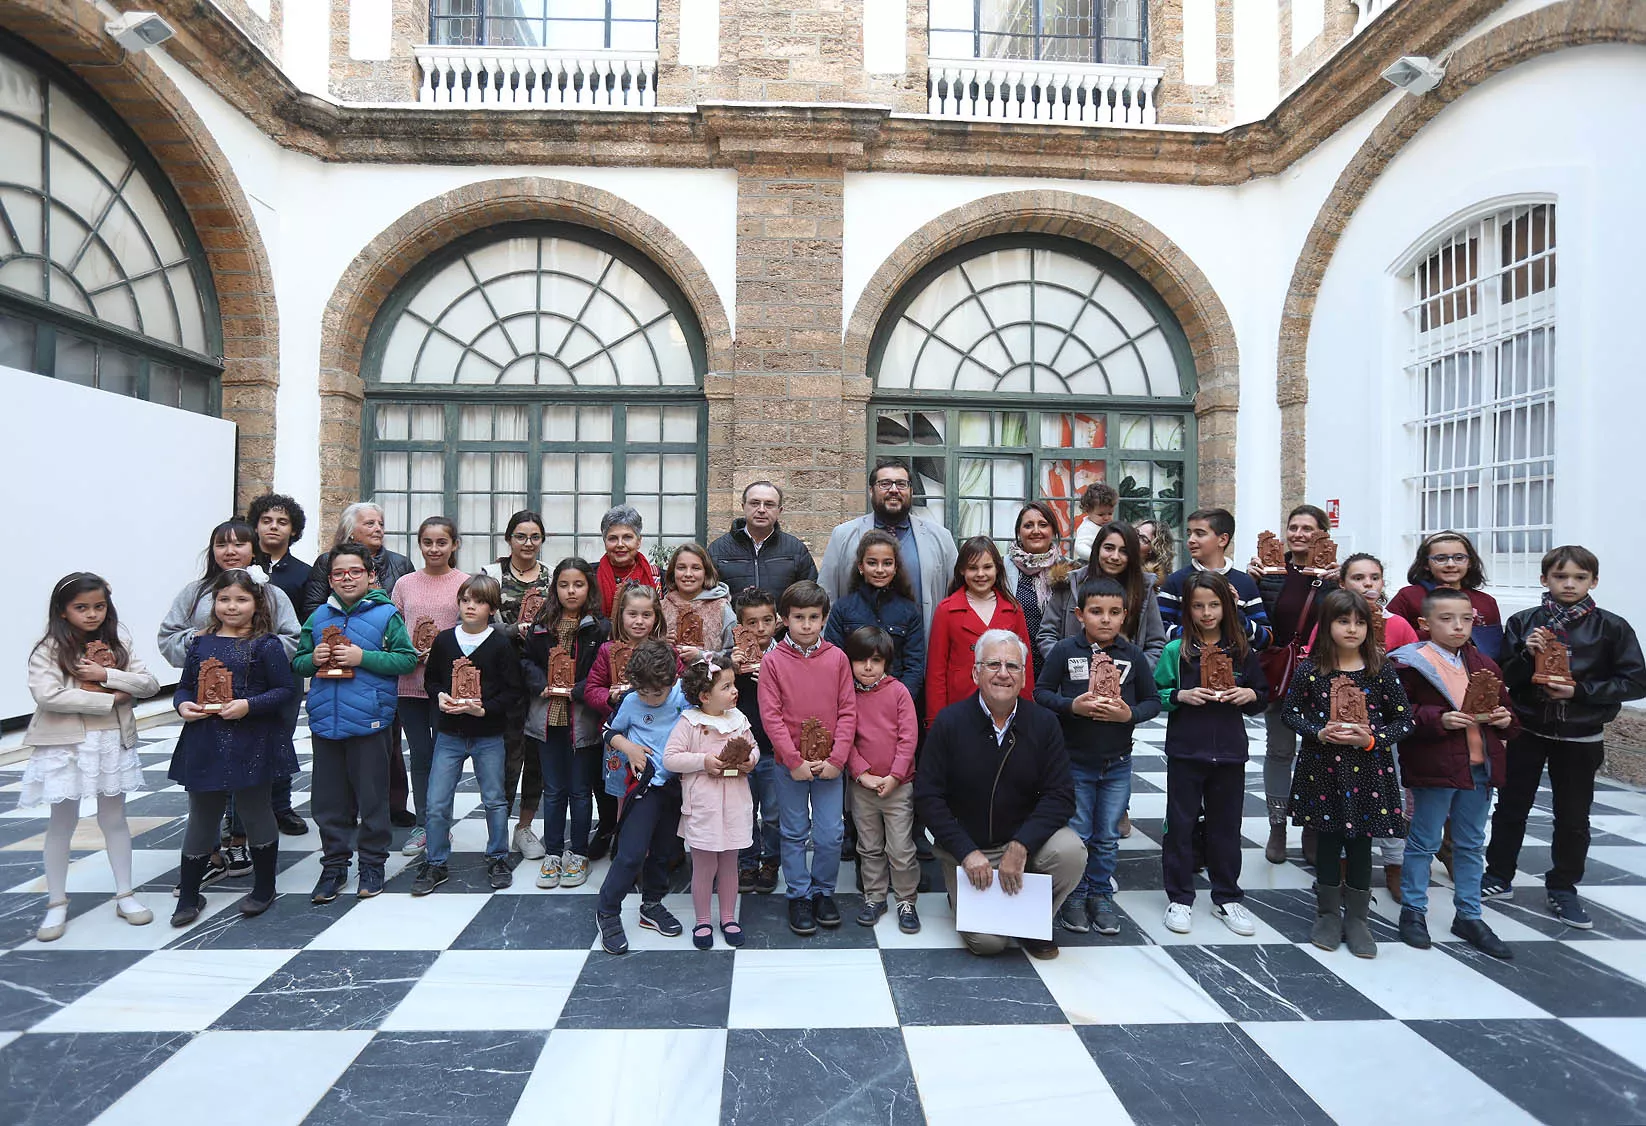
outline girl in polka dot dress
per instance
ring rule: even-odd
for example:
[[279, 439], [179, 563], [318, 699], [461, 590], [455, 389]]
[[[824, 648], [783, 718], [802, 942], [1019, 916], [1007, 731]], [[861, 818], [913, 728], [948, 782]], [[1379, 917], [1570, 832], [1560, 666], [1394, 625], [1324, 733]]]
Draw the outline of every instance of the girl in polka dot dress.
[[[1324, 598], [1319, 619], [1330, 631], [1298, 666], [1284, 705], [1284, 722], [1303, 738], [1290, 793], [1292, 822], [1317, 832], [1317, 918], [1310, 940], [1322, 949], [1335, 950], [1343, 940], [1357, 957], [1374, 958], [1377, 950], [1367, 922], [1370, 904], [1371, 850], [1374, 838], [1406, 836], [1406, 825], [1394, 757], [1395, 745], [1413, 730], [1411, 706], [1395, 672], [1373, 642], [1368, 626], [1373, 610], [1360, 593], [1340, 587]], [[1364, 696], [1368, 723], [1331, 722], [1332, 684], [1344, 677]]]

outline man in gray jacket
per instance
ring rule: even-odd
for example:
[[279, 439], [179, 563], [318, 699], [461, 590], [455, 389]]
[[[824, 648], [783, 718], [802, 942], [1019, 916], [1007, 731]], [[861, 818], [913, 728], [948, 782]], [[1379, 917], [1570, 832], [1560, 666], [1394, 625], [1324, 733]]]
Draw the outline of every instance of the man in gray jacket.
[[894, 458], [879, 458], [869, 476], [870, 513], [837, 526], [831, 533], [820, 569], [819, 581], [833, 601], [848, 592], [859, 540], [869, 529], [882, 529], [898, 537], [900, 558], [906, 568], [928, 630], [937, 603], [947, 595], [958, 555], [954, 539], [941, 523], [914, 514], [910, 472], [905, 463]]

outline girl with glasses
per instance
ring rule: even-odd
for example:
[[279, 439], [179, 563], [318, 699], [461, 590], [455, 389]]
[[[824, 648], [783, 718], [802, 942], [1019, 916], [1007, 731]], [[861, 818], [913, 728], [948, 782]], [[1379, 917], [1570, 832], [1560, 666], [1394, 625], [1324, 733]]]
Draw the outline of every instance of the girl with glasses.
[[1428, 640], [1428, 634], [1419, 624], [1423, 602], [1428, 593], [1438, 588], [1458, 589], [1466, 593], [1475, 612], [1472, 640], [1478, 650], [1495, 662], [1499, 660], [1503, 636], [1501, 611], [1495, 599], [1484, 591], [1486, 579], [1481, 558], [1471, 540], [1461, 532], [1446, 529], [1421, 540], [1407, 576], [1409, 585], [1400, 590], [1388, 604], [1389, 612], [1406, 620], [1416, 630], [1420, 640]]

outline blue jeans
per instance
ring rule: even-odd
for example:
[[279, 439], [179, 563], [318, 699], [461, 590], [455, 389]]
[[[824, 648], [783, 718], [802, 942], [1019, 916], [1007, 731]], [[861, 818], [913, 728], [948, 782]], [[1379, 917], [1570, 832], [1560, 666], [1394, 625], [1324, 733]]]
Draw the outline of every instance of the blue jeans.
[[[599, 747], [573, 749], [571, 727], [546, 727], [546, 740], [540, 743], [528, 737], [528, 743], [536, 745], [544, 781], [544, 829], [543, 840], [547, 855], [556, 857], [564, 851], [586, 857], [593, 818], [593, 790], [598, 777], [602, 752]], [[569, 842], [565, 834], [568, 807], [570, 811], [571, 829]]]
[[1120, 820], [1128, 806], [1132, 787], [1131, 754], [1098, 764], [1084, 764], [1071, 761], [1071, 772], [1075, 789], [1076, 812], [1069, 826], [1087, 846], [1087, 859], [1084, 876], [1073, 894], [1082, 897], [1109, 893], [1118, 857]]
[[1487, 822], [1492, 793], [1488, 764], [1472, 766], [1473, 790], [1430, 787], [1413, 787], [1414, 810], [1407, 839], [1401, 884], [1403, 906], [1423, 915], [1427, 913], [1429, 880], [1433, 858], [1441, 843], [1444, 824], [1450, 818], [1453, 843], [1454, 903], [1458, 919], [1478, 919], [1482, 916], [1481, 897]]
[[780, 852], [780, 813], [777, 776], [785, 772], [772, 754], [763, 753], [750, 777], [751, 790], [754, 806], [754, 834], [750, 846], [741, 851], [740, 867], [753, 868], [763, 861], [778, 859]]
[[[776, 773], [781, 826], [781, 864], [789, 900], [835, 894], [843, 833], [843, 775], [831, 780], [796, 781], [779, 763]], [[809, 871], [806, 855], [808, 836], [813, 846]]]
[[434, 742], [428, 787], [429, 809], [426, 821], [426, 861], [433, 865], [445, 865], [450, 858], [454, 796], [465, 758], [472, 759], [480, 788], [488, 826], [487, 859], [506, 859], [509, 851], [508, 825], [509, 807], [504, 782], [505, 746], [501, 735], [468, 738], [448, 733], [439, 733]]
[[437, 710], [436, 702], [425, 697], [400, 696], [398, 700], [397, 711], [410, 752], [409, 772], [412, 795], [418, 826], [426, 828], [426, 819], [429, 781], [434, 741], [433, 721]]

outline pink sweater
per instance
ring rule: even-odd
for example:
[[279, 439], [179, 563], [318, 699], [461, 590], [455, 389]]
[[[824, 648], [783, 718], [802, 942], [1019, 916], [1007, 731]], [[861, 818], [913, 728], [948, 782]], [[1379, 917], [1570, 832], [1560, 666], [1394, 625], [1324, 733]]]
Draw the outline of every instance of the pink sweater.
[[[693, 851], [720, 852], [745, 848], [752, 844], [753, 800], [747, 776], [728, 777], [704, 773], [704, 758], [718, 754], [731, 738], [739, 734], [755, 743], [748, 721], [736, 708], [719, 717], [709, 716], [693, 707], [684, 712], [674, 726], [663, 751], [663, 765], [680, 776], [683, 791], [678, 834]], [[751, 753], [751, 763], [759, 761], [758, 748]]]
[[905, 685], [891, 676], [886, 676], [870, 690], [856, 692], [856, 730], [854, 744], [848, 759], [848, 773], [854, 780], [866, 772], [878, 776], [890, 776], [905, 784], [912, 779], [918, 733], [918, 718], [914, 703]]
[[[404, 576], [396, 582], [390, 598], [403, 617], [408, 636], [414, 636], [418, 618], [431, 617], [439, 631], [453, 628], [459, 623], [458, 590], [470, 576], [454, 568], [440, 576], [429, 576], [423, 569]], [[426, 698], [424, 663], [420, 662], [412, 671], [398, 678], [398, 696]]]
[[828, 761], [844, 772], [854, 742], [856, 726], [855, 690], [849, 661], [842, 650], [824, 640], [810, 656], [804, 656], [787, 641], [773, 646], [763, 659], [759, 701], [762, 721], [777, 761], [788, 771], [801, 764], [798, 742], [804, 720], [816, 717], [833, 735], [833, 749]]

